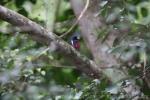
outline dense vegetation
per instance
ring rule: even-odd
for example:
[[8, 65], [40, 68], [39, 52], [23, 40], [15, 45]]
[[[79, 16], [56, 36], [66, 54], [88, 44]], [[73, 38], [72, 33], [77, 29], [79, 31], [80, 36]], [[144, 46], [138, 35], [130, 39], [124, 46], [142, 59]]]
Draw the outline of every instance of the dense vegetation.
[[[102, 75], [99, 80], [92, 77], [90, 77], [79, 69], [76, 69], [75, 64], [70, 61], [62, 54], [55, 52], [55, 48], [51, 48], [47, 49], [47, 46], [36, 41], [34, 41], [33, 37], [27, 34], [8, 22], [0, 19], [0, 99], [5, 100], [74, 100], [113, 100], [134, 99], [128, 96], [123, 89], [121, 89], [119, 84], [124, 84], [126, 81], [122, 81], [119, 83], [111, 82], [115, 79], [108, 78], [107, 74]], [[150, 21], [150, 0], [97, 0], [99, 4], [97, 13], [98, 14], [94, 16], [102, 17], [105, 22], [99, 29], [95, 30], [95, 32], [97, 35], [97, 41], [99, 40], [105, 42], [109, 34], [112, 30], [116, 30], [120, 29], [118, 37], [114, 40], [111, 48], [109, 48], [108, 52], [116, 56], [117, 60], [120, 64], [119, 69], [127, 72], [131, 80], [133, 80], [140, 89], [142, 93], [140, 96], [141, 99], [148, 99], [150, 96], [150, 56], [149, 52], [150, 48], [150, 33], [149, 29]], [[34, 21], [47, 29], [47, 30], [52, 31], [59, 36], [68, 31], [74, 24], [77, 18], [70, 2], [72, 0], [0, 0], [0, 5], [10, 9]], [[80, 50], [76, 50], [88, 58], [93, 60], [97, 63], [96, 57], [94, 57], [86, 43], [87, 43], [86, 39], [81, 36], [79, 41], [80, 43]], [[81, 25], [83, 24], [75, 25], [69, 33], [61, 38], [70, 44], [70, 39], [75, 32], [83, 33]], [[89, 9], [93, 7], [89, 5]], [[102, 47], [106, 50], [105, 46]], [[125, 33], [127, 34], [120, 34]]]

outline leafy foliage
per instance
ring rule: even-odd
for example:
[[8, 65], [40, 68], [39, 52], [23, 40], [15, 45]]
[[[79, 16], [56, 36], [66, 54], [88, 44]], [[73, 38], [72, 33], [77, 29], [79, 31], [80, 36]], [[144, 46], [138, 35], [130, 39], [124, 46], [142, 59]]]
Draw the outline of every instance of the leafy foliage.
[[[7, 23], [0, 21], [0, 27], [1, 25], [0, 34], [0, 99], [9, 100], [27, 100], [41, 100], [45, 99], [68, 100], [76, 99], [87, 100], [102, 100], [121, 99], [127, 99], [123, 92], [118, 89], [118, 86], [111, 87], [109, 81], [104, 78], [101, 80], [92, 80], [88, 78], [79, 71], [74, 69], [72, 65], [65, 59], [61, 55], [53, 53], [54, 52], [45, 51], [46, 47], [33, 41], [24, 33], [14, 31], [12, 26]], [[145, 70], [146, 76], [149, 71], [150, 60], [149, 49], [149, 42], [150, 44], [149, 35], [150, 11], [149, 5], [150, 1], [148, 0], [112, 0], [111, 2], [107, 1], [103, 1], [102, 5], [100, 5], [101, 10], [98, 13], [98, 15], [103, 16], [107, 24], [108, 25], [97, 31], [98, 37], [104, 40], [112, 29], [124, 29], [131, 28], [131, 33], [127, 33], [127, 35], [123, 36], [115, 41], [114, 47], [108, 50], [119, 58], [124, 62], [125, 70], [128, 70], [130, 75], [134, 78], [146, 95], [150, 96], [150, 92], [144, 78], [142, 79], [144, 68]], [[10, 8], [44, 26], [46, 20], [44, 6], [42, 0], [0, 0], [0, 4]], [[58, 13], [56, 17], [56, 26], [60, 26], [62, 27], [55, 28], [54, 31], [59, 34], [66, 31], [71, 25], [68, 23], [73, 20], [75, 17], [71, 8], [68, 0], [62, 0], [60, 6]], [[92, 58], [88, 50], [81, 39], [81, 50], [80, 52]], [[115, 94], [112, 94], [111, 90], [116, 90]], [[70, 36], [66, 36], [66, 41], [68, 41]], [[59, 68], [64, 66], [68, 68]], [[144, 64], [146, 60], [146, 66]], [[134, 57], [134, 61], [132, 60]]]

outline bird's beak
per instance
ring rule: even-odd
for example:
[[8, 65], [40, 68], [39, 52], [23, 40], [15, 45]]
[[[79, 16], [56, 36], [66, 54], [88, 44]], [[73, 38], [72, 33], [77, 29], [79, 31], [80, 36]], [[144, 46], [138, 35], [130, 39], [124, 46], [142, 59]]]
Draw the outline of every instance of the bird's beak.
[[80, 38], [80, 36], [77, 36], [78, 41]]

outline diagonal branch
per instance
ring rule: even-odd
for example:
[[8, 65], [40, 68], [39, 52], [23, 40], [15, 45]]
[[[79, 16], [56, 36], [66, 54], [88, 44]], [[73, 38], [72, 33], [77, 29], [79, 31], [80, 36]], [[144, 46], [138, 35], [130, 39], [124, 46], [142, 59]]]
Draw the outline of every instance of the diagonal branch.
[[41, 26], [32, 21], [25, 17], [15, 12], [4, 7], [0, 5], [0, 19], [1, 19], [8, 22], [9, 23], [20, 28], [20, 30], [28, 33], [33, 38], [37, 40], [37, 42], [40, 42], [46, 45], [52, 47], [50, 46], [55, 45], [55, 51], [56, 51], [68, 58], [76, 67], [78, 69], [90, 76], [92, 77], [99, 78], [100, 78], [101, 72], [100, 68], [91, 60], [82, 55], [71, 46], [67, 43], [58, 37], [58, 36], [51, 32], [49, 32], [46, 30]]

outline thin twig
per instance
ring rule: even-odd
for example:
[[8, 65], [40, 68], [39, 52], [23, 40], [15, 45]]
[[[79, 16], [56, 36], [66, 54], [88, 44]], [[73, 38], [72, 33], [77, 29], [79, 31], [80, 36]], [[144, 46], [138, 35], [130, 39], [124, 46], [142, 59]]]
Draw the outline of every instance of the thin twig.
[[143, 74], [143, 78], [144, 78], [146, 74], [146, 70], [145, 67], [146, 69], [147, 60], [146, 53], [144, 51], [144, 61]]
[[83, 16], [87, 9], [89, 5], [89, 1], [91, 0], [87, 0], [86, 3], [85, 7], [84, 8], [81, 12], [76, 21], [70, 28], [69, 30], [60, 36], [60, 38], [64, 37], [66, 35], [71, 32], [73, 28], [77, 25], [79, 21]]
[[[144, 77], [142, 73], [140, 76], [139, 74], [136, 78], [135, 76], [135, 80], [139, 79]], [[149, 72], [146, 72], [150, 69], [150, 65], [149, 67], [145, 68], [145, 73], [144, 71], [145, 75]]]

